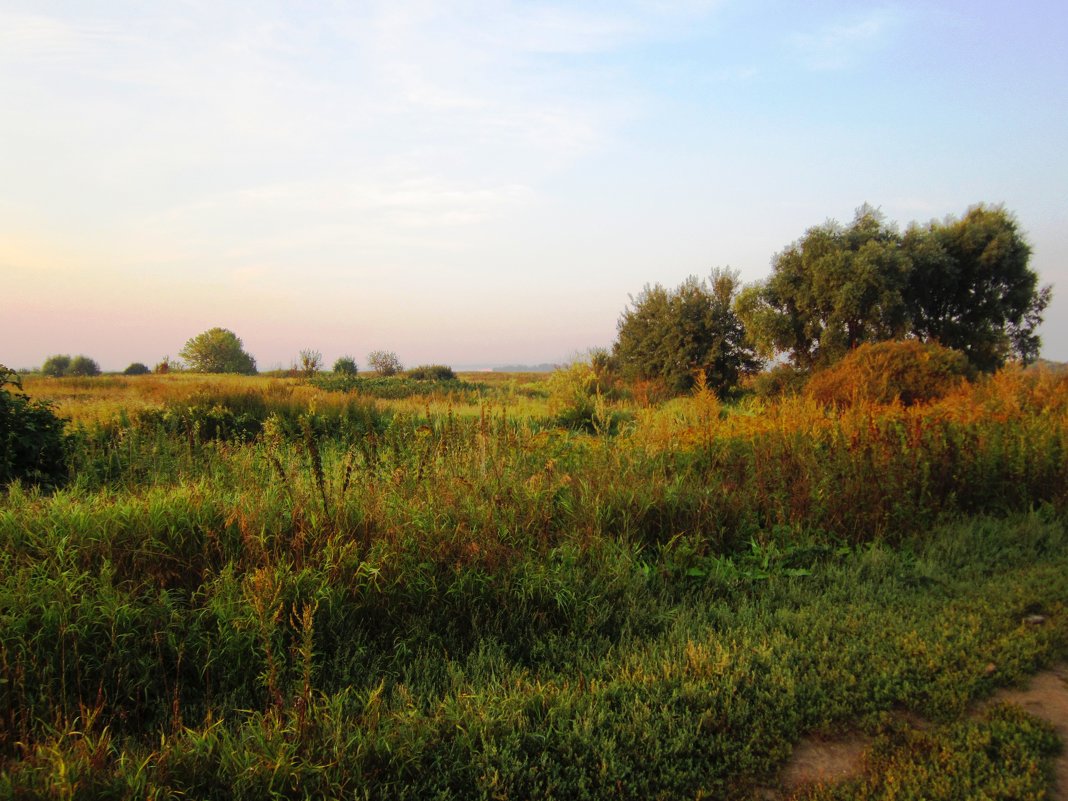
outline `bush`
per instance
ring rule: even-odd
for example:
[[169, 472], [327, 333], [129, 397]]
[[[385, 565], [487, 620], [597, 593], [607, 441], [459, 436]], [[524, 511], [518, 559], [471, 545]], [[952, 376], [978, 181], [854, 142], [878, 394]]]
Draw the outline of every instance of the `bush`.
[[321, 352], [311, 349], [302, 349], [299, 354], [299, 364], [298, 369], [300, 374], [306, 378], [313, 378], [322, 368], [323, 360]]
[[355, 376], [358, 372], [358, 367], [356, 362], [353, 357], [347, 355], [337, 358], [334, 364], [332, 370], [335, 374], [347, 376]]
[[78, 355], [72, 359], [66, 372], [67, 376], [86, 377], [97, 376], [101, 374], [101, 369], [96, 361], [84, 355]]
[[255, 359], [243, 349], [243, 341], [228, 329], [216, 327], [200, 334], [188, 340], [179, 355], [193, 372], [208, 373], [222, 373], [253, 374], [257, 372]]
[[752, 377], [749, 386], [757, 397], [767, 400], [782, 398], [786, 396], [799, 394], [804, 388], [809, 376], [808, 372], [788, 364], [779, 364]]
[[371, 352], [367, 358], [368, 365], [381, 376], [393, 376], [402, 371], [403, 368], [398, 358], [394, 352], [377, 350]]
[[660, 285], [646, 286], [623, 313], [617, 325], [618, 335], [611, 354], [591, 353], [591, 361], [599, 372], [617, 368], [624, 378], [632, 380], [660, 380], [674, 393], [685, 393], [693, 387], [696, 371], [702, 372], [707, 386], [723, 398], [743, 377], [760, 367], [740, 319], [733, 309], [739, 286], [737, 274], [726, 270], [713, 270], [709, 280], [699, 280], [692, 275], [676, 289], [669, 290]]
[[963, 353], [932, 343], [922, 343], [916, 340], [904, 340], [861, 345], [832, 367], [813, 374], [806, 387], [806, 394], [819, 402], [844, 408], [860, 401], [886, 404], [898, 400], [906, 406], [936, 400], [958, 387], [969, 375], [969, 361]]
[[123, 372], [124, 375], [130, 376], [147, 374], [151, 372], [147, 365], [139, 362], [133, 362]]
[[351, 356], [347, 356], [338, 357], [333, 366], [333, 373], [338, 375], [351, 376], [357, 375], [358, 369], [355, 361]]
[[71, 363], [71, 356], [56, 354], [47, 358], [41, 368], [41, 373], [46, 376], [53, 377], [61, 377], [66, 375]]
[[454, 380], [456, 377], [455, 373], [451, 367], [444, 365], [423, 365], [407, 370], [407, 377], [417, 380], [430, 380], [437, 381]]
[[[0, 486], [18, 480], [47, 487], [57, 486], [66, 475], [66, 443], [64, 433], [65, 421], [57, 416], [48, 403], [30, 400], [22, 391], [20, 380], [14, 371], [0, 364]], [[13, 386], [15, 391], [9, 391], [8, 386]]]

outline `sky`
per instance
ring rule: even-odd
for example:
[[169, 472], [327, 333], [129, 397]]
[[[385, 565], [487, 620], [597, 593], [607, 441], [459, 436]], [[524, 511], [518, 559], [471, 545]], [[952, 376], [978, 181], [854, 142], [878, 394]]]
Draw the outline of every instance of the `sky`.
[[832, 0], [618, 0], [599, 2], [369, 0], [365, 2], [0, 0], [0, 362], [16, 368], [39, 366], [51, 353], [87, 354], [108, 371], [176, 356], [188, 339], [212, 326], [231, 328], [263, 369], [290, 366], [303, 348], [321, 351], [327, 364], [348, 353], [364, 368], [370, 350], [393, 350], [404, 364], [443, 363], [459, 367], [563, 361], [614, 340], [619, 315], [648, 282], [672, 286], [717, 267], [732, 267], [747, 283], [769, 276], [773, 255], [827, 219], [847, 222], [867, 202], [901, 225], [961, 215], [974, 203], [1002, 204], [1015, 215], [1033, 250], [1031, 266], [1055, 291], [1042, 330], [1045, 358], [1068, 361], [1068, 5], [1063, 0], [869, 3]]

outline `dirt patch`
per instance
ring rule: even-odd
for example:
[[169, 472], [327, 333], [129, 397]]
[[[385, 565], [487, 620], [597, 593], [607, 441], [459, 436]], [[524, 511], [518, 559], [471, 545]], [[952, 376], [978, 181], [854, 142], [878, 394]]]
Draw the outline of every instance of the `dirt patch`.
[[825, 740], [810, 738], [804, 740], [797, 745], [781, 776], [783, 786], [788, 792], [812, 783], [829, 784], [860, 776], [863, 771], [863, 756], [872, 741], [865, 735], [857, 734], [843, 739]]
[[[1062, 742], [1068, 746], [1068, 664], [1063, 664], [1053, 669], [1037, 674], [1024, 689], [1004, 689], [997, 692], [986, 704], [997, 703], [1009, 703], [1020, 706], [1027, 713], [1053, 724]], [[1068, 747], [1055, 760], [1055, 783], [1050, 795], [1051, 801], [1068, 801]]]
[[[781, 799], [806, 785], [835, 783], [862, 775], [864, 768], [864, 756], [871, 739], [860, 733], [841, 738], [806, 738], [797, 745], [780, 776], [781, 791], [765, 787], [759, 794], [763, 799]], [[994, 703], [1007, 703], [1019, 706], [1026, 712], [1053, 725], [1062, 741], [1068, 746], [1068, 663], [1034, 676], [1026, 687], [1000, 690], [977, 708], [973, 714], [980, 714]], [[1066, 747], [1055, 761], [1055, 783], [1050, 795], [1051, 801], [1068, 801], [1068, 747]], [[910, 716], [909, 724], [924, 729], [928, 724], [924, 720]]]

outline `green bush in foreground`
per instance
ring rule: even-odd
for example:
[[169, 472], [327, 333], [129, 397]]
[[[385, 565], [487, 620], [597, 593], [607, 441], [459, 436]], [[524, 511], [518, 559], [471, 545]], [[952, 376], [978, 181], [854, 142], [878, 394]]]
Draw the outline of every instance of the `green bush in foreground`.
[[48, 403], [31, 400], [21, 390], [20, 380], [14, 371], [0, 364], [0, 488], [17, 479], [30, 484], [52, 487], [62, 482], [67, 472], [64, 421], [55, 414]]

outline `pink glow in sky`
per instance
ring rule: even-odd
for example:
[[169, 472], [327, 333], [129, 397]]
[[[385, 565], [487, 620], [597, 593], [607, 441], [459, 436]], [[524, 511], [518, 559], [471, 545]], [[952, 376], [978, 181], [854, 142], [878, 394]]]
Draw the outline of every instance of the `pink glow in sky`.
[[1062, 2], [882, 3], [666, 0], [438, 4], [400, 0], [322, 5], [214, 2], [102, 3], [0, 1], [0, 363], [36, 367], [51, 353], [87, 353], [109, 370], [176, 355], [188, 338], [215, 325], [235, 330], [262, 368], [290, 365], [303, 347], [362, 360], [371, 349], [394, 349], [405, 363], [479, 364], [557, 362], [592, 346], [611, 344], [621, 309], [648, 281], [671, 285], [728, 264], [750, 281], [766, 277], [772, 255], [827, 218], [846, 220], [867, 201], [901, 224], [962, 213], [975, 202], [1002, 203], [1016, 214], [1034, 249], [1032, 265], [1056, 290], [1042, 330], [1047, 358], [1068, 360], [1068, 157], [1063, 144], [1068, 125], [1068, 11]]

